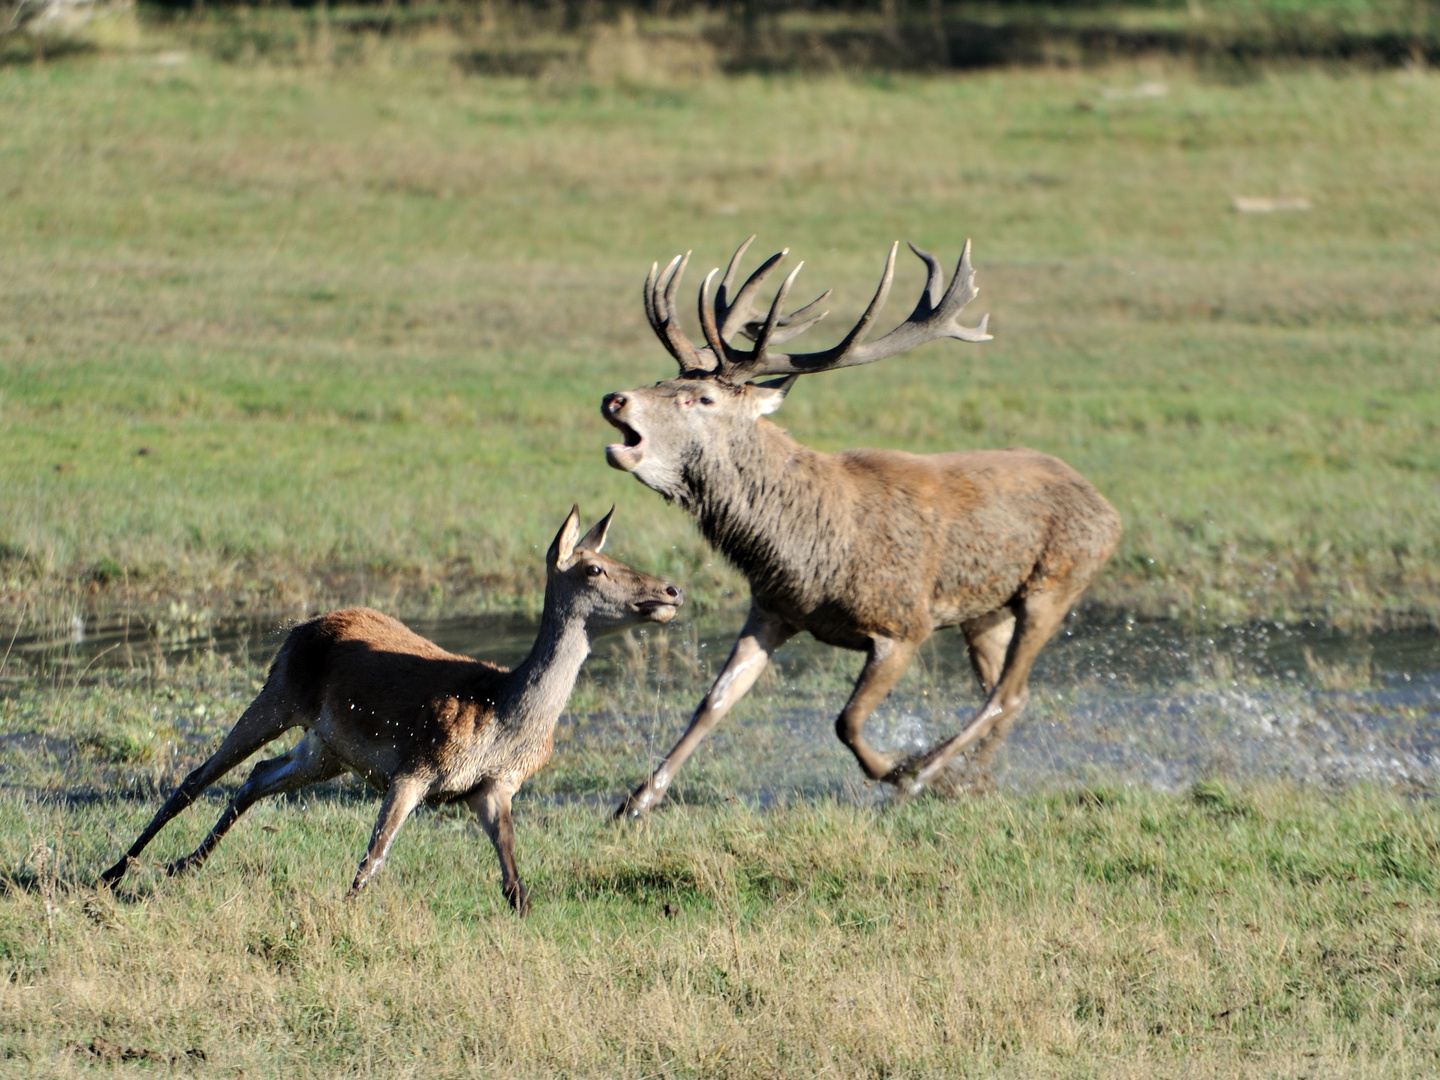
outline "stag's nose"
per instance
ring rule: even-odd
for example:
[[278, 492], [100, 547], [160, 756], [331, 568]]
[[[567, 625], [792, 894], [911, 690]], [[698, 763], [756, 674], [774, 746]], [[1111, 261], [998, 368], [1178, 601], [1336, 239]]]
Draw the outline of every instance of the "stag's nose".
[[625, 395], [617, 392], [606, 395], [602, 400], [602, 414], [609, 417], [617, 415], [627, 402]]
[[666, 595], [678, 604], [683, 601], [683, 595], [682, 591], [673, 586], [667, 585], [665, 591]]

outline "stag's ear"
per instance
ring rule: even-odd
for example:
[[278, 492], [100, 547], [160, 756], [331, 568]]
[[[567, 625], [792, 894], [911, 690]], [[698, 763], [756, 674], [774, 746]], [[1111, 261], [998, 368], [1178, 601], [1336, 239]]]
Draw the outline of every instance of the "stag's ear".
[[767, 415], [779, 409], [786, 395], [798, 379], [798, 373], [778, 380], [763, 384], [758, 383], [750, 384], [749, 393], [758, 415]]
[[607, 538], [609, 528], [616, 508], [613, 506], [606, 516], [594, 525], [584, 537], [575, 544], [575, 549], [598, 553], [602, 550]]
[[578, 506], [572, 506], [571, 510], [552, 543], [547, 553], [546, 560], [547, 569], [556, 569], [562, 567], [570, 561], [573, 555], [579, 530]]

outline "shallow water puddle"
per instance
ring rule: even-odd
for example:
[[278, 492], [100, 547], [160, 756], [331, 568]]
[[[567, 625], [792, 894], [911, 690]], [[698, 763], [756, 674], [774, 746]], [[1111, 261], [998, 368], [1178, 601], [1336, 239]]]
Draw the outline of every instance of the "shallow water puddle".
[[[1131, 783], [1171, 790], [1212, 775], [1335, 783], [1363, 781], [1406, 787], [1430, 787], [1440, 778], [1440, 636], [1434, 629], [1348, 635], [1323, 626], [1257, 625], [1196, 633], [1177, 623], [1100, 621], [1076, 615], [1042, 654], [1032, 677], [1032, 703], [998, 757], [994, 778], [1005, 789], [1024, 790], [1079, 783]], [[675, 741], [728, 652], [741, 617], [700, 619], [601, 640], [558, 731], [552, 768], [536, 780], [547, 797], [606, 797], [637, 781]], [[673, 794], [700, 802], [737, 796], [760, 802], [831, 795], [867, 801], [886, 795], [883, 785], [867, 786], [832, 730], [860, 664], [860, 655], [827, 648], [802, 635], [780, 651], [772, 670], [692, 758]], [[47, 638], [15, 638], [11, 665], [89, 668], [146, 663], [162, 656], [169, 664], [209, 650], [265, 663], [284, 638], [279, 622], [261, 619], [224, 624], [148, 624], [122, 620], [71, 627]], [[981, 702], [960, 634], [938, 633], [869, 724], [870, 740], [881, 749], [920, 751], [958, 730]], [[412, 621], [413, 628], [455, 651], [510, 665], [524, 657], [536, 628], [523, 618], [491, 616]]]

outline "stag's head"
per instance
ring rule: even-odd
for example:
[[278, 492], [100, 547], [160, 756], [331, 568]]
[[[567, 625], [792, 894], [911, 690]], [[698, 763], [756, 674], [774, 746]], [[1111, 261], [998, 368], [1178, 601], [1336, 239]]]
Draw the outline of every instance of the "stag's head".
[[546, 558], [547, 578], [546, 607], [553, 605], [578, 617], [592, 634], [602, 634], [644, 622], [669, 623], [684, 600], [681, 590], [663, 581], [630, 568], [602, 553], [614, 512], [614, 508], [581, 538], [578, 508], [573, 507], [549, 548]]
[[[735, 251], [712, 299], [711, 286], [719, 268], [708, 273], [699, 291], [698, 313], [706, 345], [696, 349], [679, 326], [675, 301], [689, 256], [676, 256], [663, 271], [654, 264], [644, 286], [644, 305], [650, 325], [680, 367], [678, 378], [605, 396], [601, 414], [623, 434], [623, 441], [606, 447], [608, 464], [629, 473], [668, 498], [686, 501], [694, 463], [720, 453], [762, 417], [778, 408], [798, 376], [874, 362], [939, 337], [975, 342], [990, 340], [987, 314], [975, 328], [961, 326], [957, 315], [977, 295], [968, 240], [948, 289], [938, 260], [911, 245], [911, 249], [927, 265], [928, 282], [913, 312], [902, 324], [873, 342], [863, 342], [891, 287], [898, 244], [892, 246], [878, 289], [863, 316], [835, 347], [811, 353], [785, 353], [776, 348], [804, 332], [829, 313], [820, 309], [830, 291], [787, 315], [785, 304], [803, 261], [784, 279], [767, 310], [756, 301], [766, 279], [789, 252], [785, 249], [769, 258], [734, 292], [739, 262], [753, 239], [753, 235]], [[734, 345], [739, 336], [751, 342], [750, 349]]]

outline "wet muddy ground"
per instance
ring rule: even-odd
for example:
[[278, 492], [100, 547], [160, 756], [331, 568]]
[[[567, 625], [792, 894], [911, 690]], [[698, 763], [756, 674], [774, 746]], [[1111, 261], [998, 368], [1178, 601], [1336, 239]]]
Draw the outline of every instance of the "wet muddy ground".
[[[1134, 784], [1170, 791], [1210, 776], [1330, 784], [1368, 782], [1414, 790], [1431, 789], [1440, 777], [1440, 634], [1431, 629], [1348, 635], [1323, 626], [1252, 625], [1204, 632], [1165, 622], [1117, 622], [1075, 616], [1042, 654], [1032, 678], [1033, 701], [997, 759], [993, 781], [1004, 789], [1022, 791], [1080, 784]], [[729, 649], [739, 617], [702, 619], [601, 640], [559, 728], [553, 764], [532, 783], [532, 794], [553, 799], [606, 799], [639, 780], [675, 740]], [[788, 643], [763, 681], [706, 742], [682, 775], [673, 797], [704, 802], [737, 797], [763, 804], [797, 797], [873, 801], [889, 794], [883, 785], [867, 786], [831, 728], [860, 664], [860, 655], [828, 648], [805, 636]], [[75, 675], [160, 662], [171, 668], [213, 651], [260, 671], [283, 639], [284, 628], [275, 618], [216, 625], [180, 612], [154, 624], [122, 619], [70, 626], [44, 636], [8, 635], [10, 675], [68, 670]], [[981, 702], [960, 635], [939, 633], [869, 723], [872, 742], [882, 749], [922, 750], [959, 729]], [[412, 626], [449, 649], [506, 664], [524, 657], [536, 628], [523, 618], [481, 617], [415, 621]]]

